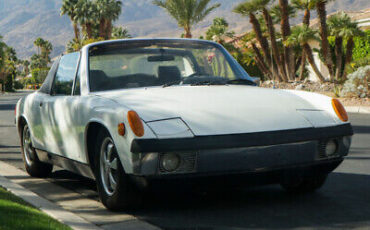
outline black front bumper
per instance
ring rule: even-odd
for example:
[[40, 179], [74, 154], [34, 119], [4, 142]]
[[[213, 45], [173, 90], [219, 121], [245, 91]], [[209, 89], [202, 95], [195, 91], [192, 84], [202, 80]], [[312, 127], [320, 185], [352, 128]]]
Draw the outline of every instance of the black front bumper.
[[162, 139], [135, 139], [132, 141], [131, 150], [132, 153], [166, 152], [177, 151], [192, 151], [212, 149], [237, 148], [244, 147], [251, 147], [275, 145], [308, 141], [315, 140], [320, 140], [338, 137], [349, 136], [353, 136], [353, 130], [351, 125], [348, 123], [341, 125], [318, 128], [306, 128], [286, 130], [260, 132], [240, 134], [221, 135], [203, 136], [197, 136], [190, 138]]
[[[323, 165], [323, 162], [330, 161], [340, 161], [348, 154], [350, 142], [345, 140], [354, 133], [350, 124], [336, 126], [323, 128], [290, 130], [267, 132], [260, 133], [201, 137], [173, 139], [160, 140], [154, 139], [148, 140], [140, 139], [133, 141], [133, 148], [137, 148], [136, 151], [141, 151], [133, 162], [134, 166], [133, 174], [139, 176], [163, 178], [168, 178], [174, 175], [178, 177], [186, 177], [190, 175], [197, 177], [204, 175], [225, 175], [243, 173], [255, 173], [285, 169], [304, 165], [308, 167], [316, 165]], [[181, 165], [175, 172], [166, 172], [161, 166], [162, 155], [168, 153], [174, 153], [181, 157]], [[327, 140], [334, 140], [337, 144], [336, 153], [330, 156], [326, 155], [325, 151]]]
[[175, 190], [183, 190], [188, 191], [188, 189], [226, 189], [232, 187], [254, 186], [257, 185], [276, 184], [285, 181], [297, 178], [313, 178], [322, 175], [328, 174], [340, 165], [344, 158], [340, 157], [338, 158], [312, 163], [287, 166], [280, 168], [270, 168], [263, 170], [252, 170], [240, 172], [204, 173], [182, 174], [143, 176], [137, 176], [131, 175], [131, 178], [138, 187], [142, 189], [151, 189], [168, 191]]

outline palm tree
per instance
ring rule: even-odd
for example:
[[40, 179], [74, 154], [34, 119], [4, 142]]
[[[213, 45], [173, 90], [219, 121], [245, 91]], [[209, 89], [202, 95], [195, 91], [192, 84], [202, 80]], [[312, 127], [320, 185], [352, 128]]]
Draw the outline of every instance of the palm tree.
[[22, 63], [24, 69], [24, 73], [26, 77], [29, 73], [29, 69], [30, 63], [28, 60], [24, 60]]
[[89, 0], [78, 0], [77, 4], [76, 5], [76, 14], [74, 18], [75, 21], [79, 22], [80, 26], [81, 25], [84, 32], [87, 36], [89, 40], [93, 38], [93, 26], [99, 23], [99, 18], [97, 13], [96, 4], [95, 4]]
[[305, 25], [309, 26], [310, 22], [310, 18], [311, 12], [310, 12], [315, 6], [315, 0], [291, 0], [291, 1], [293, 8], [299, 9], [300, 10], [304, 10], [303, 23]]
[[320, 81], [320, 82], [324, 82], [325, 80], [321, 73], [318, 69], [313, 56], [312, 51], [308, 43], [311, 40], [316, 40], [318, 39], [316, 35], [317, 33], [318, 32], [310, 28], [306, 25], [301, 25], [303, 26], [297, 26], [293, 28], [291, 34], [286, 41], [287, 45], [300, 45], [303, 49], [306, 54], [308, 62], [309, 62], [316, 75]]
[[132, 38], [132, 36], [131, 36], [126, 28], [118, 27], [113, 27], [112, 32], [112, 37], [116, 39]]
[[223, 18], [219, 17], [216, 17], [213, 21], [212, 25], [209, 28], [206, 33], [206, 39], [209, 40], [213, 40], [217, 42], [222, 43], [223, 39], [226, 37], [233, 38], [235, 33], [232, 31], [228, 31], [229, 25], [227, 21]]
[[[292, 0], [292, 6], [295, 8], [300, 10], [304, 10], [303, 23], [303, 25], [309, 26], [310, 24], [310, 18], [311, 12], [310, 12], [315, 6], [315, 1], [313, 0]], [[306, 55], [303, 49], [302, 48], [301, 64], [299, 78], [301, 80], [303, 80], [304, 72], [306, 64]]]
[[262, 12], [267, 28], [270, 40], [271, 45], [272, 55], [274, 59], [278, 69], [280, 75], [283, 81], [288, 81], [288, 78], [285, 71], [283, 62], [282, 61], [280, 57], [279, 51], [277, 43], [275, 30], [272, 18], [267, 8], [267, 7], [271, 0], [254, 0], [257, 4]]
[[4, 89], [5, 75], [5, 62], [6, 56], [5, 58], [6, 47], [7, 47], [5, 43], [2, 40], [2, 36], [0, 36], [0, 78], [1, 86], [2, 86], [0, 90], [2, 91], [0, 92], [4, 92], [5, 88]]
[[[282, 18], [282, 13], [281, 9], [279, 5], [275, 5], [270, 9], [270, 13], [272, 17], [274, 24], [279, 24], [281, 22]], [[289, 18], [294, 18], [296, 15], [297, 8], [293, 7], [292, 5], [288, 5], [288, 10]]]
[[[261, 27], [261, 25], [256, 15], [257, 12], [258, 14], [259, 9], [259, 5], [258, 1], [254, 0], [250, 1], [246, 1], [236, 6], [233, 10], [233, 12], [249, 17], [249, 20], [252, 25], [256, 40], [258, 42], [264, 56], [265, 56], [265, 60], [261, 59], [262, 60], [259, 60], [261, 66], [266, 66], [270, 67], [271, 71], [276, 80], [281, 78], [277, 72], [277, 68], [273, 68], [274, 64], [270, 57], [269, 45], [267, 39], [263, 34]], [[254, 48], [258, 49], [256, 46]]]
[[101, 37], [105, 39], [109, 39], [111, 38], [112, 30], [112, 21], [114, 21], [118, 19], [122, 9], [122, 3], [121, 1], [113, 0], [99, 0], [94, 4], [96, 4], [96, 8], [99, 20], [99, 37]]
[[193, 26], [201, 21], [215, 9], [221, 5], [219, 4], [215, 4], [209, 7], [208, 6], [210, 0], [153, 0], [153, 4], [163, 8], [177, 21], [178, 25], [184, 29], [186, 39], [187, 38], [192, 38], [191, 30]]
[[[279, 0], [279, 4], [281, 11], [281, 33], [283, 42], [287, 39], [291, 32], [290, 28], [289, 17], [289, 7], [288, 0]], [[288, 46], [284, 45], [284, 50], [285, 68], [287, 76], [288, 79], [293, 80], [295, 79], [295, 63], [293, 50]]]
[[72, 22], [74, 30], [75, 39], [78, 40], [80, 39], [79, 30], [78, 24], [75, 18], [76, 16], [76, 7], [78, 0], [63, 0], [61, 10], [61, 16], [66, 14], [67, 15], [69, 16]]
[[320, 26], [320, 27], [321, 49], [323, 57], [324, 63], [327, 67], [328, 68], [331, 80], [334, 80], [334, 72], [333, 65], [332, 56], [328, 39], [328, 32], [326, 20], [326, 5], [329, 0], [315, 0], [315, 5], [319, 20]]
[[40, 51], [42, 47], [45, 43], [45, 40], [43, 38], [39, 37], [34, 41], [34, 44], [37, 48], [37, 53], [39, 56], [40, 52]]
[[46, 39], [42, 45], [41, 50], [41, 54], [42, 58], [47, 62], [45, 63], [49, 63], [50, 62], [50, 58], [49, 56], [53, 48], [52, 44], [48, 41]]
[[[342, 78], [344, 69], [346, 64], [349, 63], [352, 56], [353, 44], [353, 37], [361, 34], [356, 22], [352, 22], [349, 16], [343, 12], [333, 15], [328, 19], [328, 26], [330, 33], [330, 35], [335, 37], [335, 56], [336, 60], [335, 67], [335, 76], [338, 81]], [[347, 45], [345, 62], [343, 64], [343, 41], [347, 39]], [[348, 53], [348, 58], [347, 56]]]

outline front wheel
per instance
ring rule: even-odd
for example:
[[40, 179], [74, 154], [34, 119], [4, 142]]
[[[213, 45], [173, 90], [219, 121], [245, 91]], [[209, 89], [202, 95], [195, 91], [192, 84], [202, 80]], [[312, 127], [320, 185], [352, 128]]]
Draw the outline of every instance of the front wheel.
[[101, 131], [98, 135], [98, 139], [96, 148], [95, 163], [95, 172], [98, 190], [101, 201], [109, 210], [117, 210], [134, 208], [140, 204], [141, 200], [141, 196], [128, 176], [124, 171], [121, 163], [114, 143], [109, 134], [105, 131]]
[[311, 193], [321, 188], [324, 184], [326, 180], [327, 176], [326, 174], [321, 174], [323, 175], [317, 175], [314, 177], [295, 179], [297, 180], [286, 181], [280, 184], [286, 190], [291, 193], [301, 194], [306, 193]]
[[38, 158], [32, 143], [31, 133], [29, 128], [27, 124], [23, 127], [23, 129], [21, 139], [21, 146], [22, 156], [25, 167], [26, 170], [29, 175], [35, 177], [42, 177], [40, 178], [46, 177], [52, 172], [53, 166], [53, 165], [41, 162]]

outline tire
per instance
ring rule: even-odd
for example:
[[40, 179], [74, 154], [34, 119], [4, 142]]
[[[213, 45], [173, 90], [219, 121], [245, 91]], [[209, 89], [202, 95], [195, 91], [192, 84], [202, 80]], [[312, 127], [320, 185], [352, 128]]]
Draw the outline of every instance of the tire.
[[44, 163], [39, 160], [35, 150], [32, 144], [32, 140], [30, 130], [27, 124], [23, 127], [23, 128], [21, 136], [21, 148], [22, 156], [26, 171], [30, 176], [43, 178], [49, 176], [52, 171], [53, 167], [53, 165], [46, 163]]
[[314, 177], [296, 179], [294, 180], [288, 181], [281, 183], [281, 186], [286, 190], [291, 193], [298, 194], [312, 193], [321, 188], [324, 184], [328, 175], [324, 174], [322, 175], [318, 175]]
[[141, 203], [141, 194], [132, 182], [127, 174], [125, 173], [115, 147], [113, 140], [107, 131], [101, 130], [98, 135], [95, 150], [95, 174], [99, 196], [101, 201], [107, 209], [114, 211], [124, 210], [137, 208]]

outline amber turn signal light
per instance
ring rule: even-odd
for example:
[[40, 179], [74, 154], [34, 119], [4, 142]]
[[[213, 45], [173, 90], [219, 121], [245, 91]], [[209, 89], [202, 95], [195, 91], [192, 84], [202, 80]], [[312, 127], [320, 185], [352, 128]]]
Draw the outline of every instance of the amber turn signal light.
[[127, 115], [129, 124], [131, 128], [131, 129], [136, 136], [141, 137], [144, 135], [144, 129], [143, 124], [138, 114], [134, 111], [129, 111]]
[[126, 135], [125, 134], [125, 127], [124, 123], [120, 123], [119, 125], [118, 123], [118, 134], [122, 136]]
[[333, 108], [339, 119], [343, 121], [343, 122], [347, 122], [348, 120], [348, 115], [344, 107], [338, 99], [332, 99], [332, 104]]

